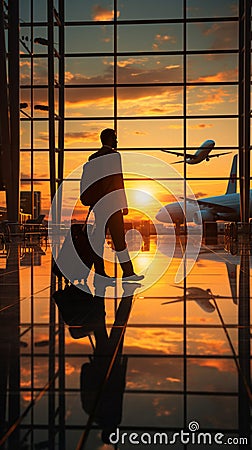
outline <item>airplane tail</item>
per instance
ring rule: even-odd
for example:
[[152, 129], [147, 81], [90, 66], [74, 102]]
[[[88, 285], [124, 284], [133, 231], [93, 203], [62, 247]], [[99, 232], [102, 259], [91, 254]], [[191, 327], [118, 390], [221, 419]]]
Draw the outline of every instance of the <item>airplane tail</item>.
[[235, 155], [233, 159], [232, 167], [230, 172], [230, 176], [227, 188], [225, 195], [230, 194], [236, 193], [237, 191], [237, 156], [239, 155]]

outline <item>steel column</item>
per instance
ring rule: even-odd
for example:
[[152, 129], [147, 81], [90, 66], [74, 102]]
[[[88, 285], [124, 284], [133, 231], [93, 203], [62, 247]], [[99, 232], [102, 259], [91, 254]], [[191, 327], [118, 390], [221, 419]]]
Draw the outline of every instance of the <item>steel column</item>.
[[239, 41], [239, 49], [240, 53], [239, 66], [239, 166], [240, 188], [240, 212], [241, 222], [248, 223], [250, 215], [250, 162], [250, 63], [251, 41], [251, 4], [250, 0], [240, 0], [239, 21], [240, 28]]
[[[58, 189], [63, 181], [64, 173], [64, 109], [64, 102], [65, 98], [64, 91], [65, 64], [64, 57], [65, 48], [64, 43], [65, 36], [64, 27], [64, 0], [59, 0], [59, 56], [60, 54], [59, 63], [59, 109], [58, 113], [59, 117], [58, 136]], [[57, 198], [57, 223], [60, 223], [61, 217], [62, 195], [58, 193]]]
[[9, 18], [8, 39], [9, 48], [8, 51], [9, 99], [10, 125], [11, 155], [10, 153], [11, 163], [12, 189], [12, 196], [9, 200], [8, 209], [8, 219], [12, 222], [19, 222], [19, 212], [20, 178], [20, 112], [19, 75], [20, 71], [19, 66], [19, 0], [13, 0], [8, 2], [8, 14]]
[[54, 81], [54, 21], [53, 8], [54, 8], [52, 0], [47, 0], [48, 18], [48, 92], [49, 114], [49, 151], [50, 173], [50, 189], [51, 201], [53, 200], [56, 190], [55, 158], [55, 107], [54, 88], [55, 90]]

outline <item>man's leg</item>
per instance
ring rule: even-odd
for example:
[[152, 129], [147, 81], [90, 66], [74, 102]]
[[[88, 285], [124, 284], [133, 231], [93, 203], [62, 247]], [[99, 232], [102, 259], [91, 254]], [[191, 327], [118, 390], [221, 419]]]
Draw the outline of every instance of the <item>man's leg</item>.
[[128, 277], [133, 275], [134, 271], [132, 263], [128, 252], [126, 243], [125, 238], [124, 224], [123, 215], [121, 210], [120, 210], [111, 215], [107, 222], [107, 227], [109, 228], [112, 240], [123, 272], [123, 277]]
[[94, 265], [95, 273], [104, 276], [108, 276], [105, 272], [105, 268], [103, 256], [105, 237], [105, 235], [102, 236], [102, 232], [99, 226], [99, 219], [98, 215], [95, 214], [95, 225], [96, 229], [95, 233], [96, 237], [96, 243], [99, 243], [98, 248], [99, 246], [98, 255], [95, 251], [94, 260]]

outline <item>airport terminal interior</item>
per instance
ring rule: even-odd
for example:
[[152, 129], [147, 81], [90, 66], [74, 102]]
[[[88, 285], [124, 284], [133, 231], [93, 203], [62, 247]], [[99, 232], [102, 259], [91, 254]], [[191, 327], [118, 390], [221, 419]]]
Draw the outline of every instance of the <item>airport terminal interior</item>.
[[[226, 444], [235, 449], [251, 448], [251, 323], [250, 300], [252, 213], [250, 182], [251, 62], [251, 1], [245, 0], [0, 0], [0, 374], [0, 448], [8, 450], [100, 450], [140, 448], [217, 449]], [[128, 250], [136, 273], [145, 277], [141, 280], [124, 279], [111, 236], [107, 230], [103, 257], [107, 276], [98, 275], [86, 260], [91, 253], [86, 238], [96, 231], [94, 213], [86, 206], [80, 202], [80, 179], [89, 156], [101, 147], [100, 132], [108, 127], [116, 131], [129, 213], [123, 216]], [[74, 247], [76, 241], [84, 243], [81, 252]], [[113, 210], [113, 197], [109, 205]]]

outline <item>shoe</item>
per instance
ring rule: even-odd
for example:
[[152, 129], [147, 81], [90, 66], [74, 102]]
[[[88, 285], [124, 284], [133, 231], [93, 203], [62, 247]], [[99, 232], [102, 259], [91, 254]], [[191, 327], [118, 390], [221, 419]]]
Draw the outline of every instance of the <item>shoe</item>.
[[123, 281], [122, 283], [123, 293], [123, 297], [132, 296], [134, 294], [135, 290], [141, 287], [142, 285], [141, 283], [133, 282], [134, 283]]
[[144, 275], [138, 275], [134, 273], [130, 275], [123, 274], [122, 279], [123, 277], [123, 281], [135, 281], [133, 282], [141, 281], [144, 277]]

